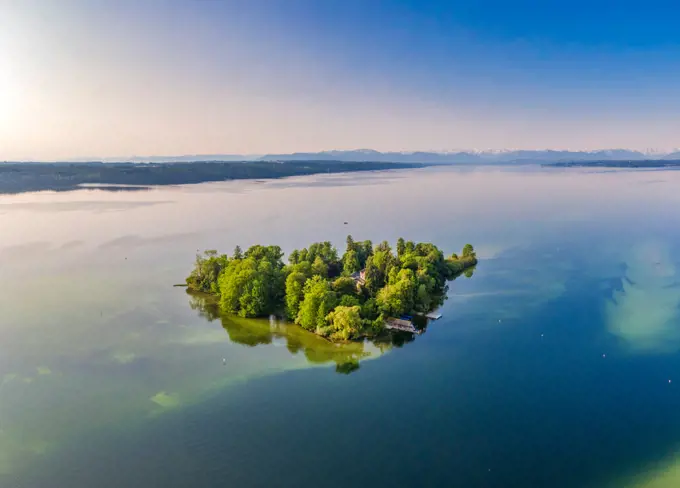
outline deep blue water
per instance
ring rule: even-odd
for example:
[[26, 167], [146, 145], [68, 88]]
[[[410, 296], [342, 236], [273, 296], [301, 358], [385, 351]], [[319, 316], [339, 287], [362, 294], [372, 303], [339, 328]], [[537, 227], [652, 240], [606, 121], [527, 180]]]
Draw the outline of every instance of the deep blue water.
[[[123, 417], [82, 430], [10, 477], [19, 486], [118, 487], [122, 486], [207, 487], [344, 487], [348, 486], [575, 487], [643, 486], [655, 479], [669, 488], [675, 481], [662, 479], [680, 444], [680, 370], [677, 266], [680, 258], [675, 199], [650, 188], [645, 201], [620, 192], [632, 182], [649, 177], [642, 173], [605, 174], [567, 173], [527, 185], [535, 190], [551, 185], [555, 191], [533, 197], [546, 213], [528, 216], [515, 206], [514, 220], [490, 219], [469, 224], [459, 217], [444, 221], [445, 209], [430, 219], [407, 222], [413, 233], [423, 235], [423, 225], [432, 226], [431, 236], [467, 231], [490, 248], [506, 239], [516, 241], [486, 253], [472, 277], [453, 281], [441, 320], [431, 324], [425, 333], [377, 358], [360, 362], [360, 368], [350, 374], [337, 374], [331, 364], [318, 368], [276, 368], [212, 390], [199, 400], [138, 421]], [[186, 352], [193, 359], [181, 362], [182, 349], [162, 352], [176, 356], [160, 360], [155, 352], [141, 353], [124, 376], [135, 376], [147, 385], [162, 377], [163, 391], [172, 391], [172, 377], [207, 356], [228, 357], [230, 374], [239, 375], [249, 361], [269, 361], [272, 354], [297, 357], [267, 338], [254, 348], [232, 343], [228, 349]], [[220, 320], [208, 321], [189, 308], [187, 296], [176, 290], [165, 290], [155, 307], [172, 301], [170, 316], [205, 331], [220, 332]], [[366, 233], [373, 218], [378, 227], [404, 227], [402, 214], [367, 215]], [[513, 172], [493, 176], [510, 187], [523, 180]], [[588, 194], [578, 193], [588, 178], [599, 179], [602, 186]], [[120, 399], [109, 391], [90, 386], [105, 404]], [[674, 172], [660, 173], [667, 185], [677, 182]], [[113, 373], [107, 370], [92, 381], [108, 381]], [[433, 175], [440, 179], [457, 177], [457, 172]], [[161, 344], [162, 324], [152, 334]], [[520, 199], [525, 191], [517, 187], [511, 194]], [[122, 381], [120, 389], [142, 388]], [[484, 173], [474, 180], [483, 186]]]

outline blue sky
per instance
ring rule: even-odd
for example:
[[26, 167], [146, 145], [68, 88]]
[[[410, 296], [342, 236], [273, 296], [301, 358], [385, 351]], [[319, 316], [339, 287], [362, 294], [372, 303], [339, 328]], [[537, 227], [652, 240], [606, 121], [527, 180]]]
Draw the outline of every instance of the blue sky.
[[680, 146], [680, 31], [677, 27], [680, 7], [670, 2], [500, 2], [328, 0], [148, 1], [6, 0], [0, 4], [0, 144], [0, 159], [169, 154], [258, 153], [370, 147], [381, 150], [427, 150], [469, 148], [672, 148]]

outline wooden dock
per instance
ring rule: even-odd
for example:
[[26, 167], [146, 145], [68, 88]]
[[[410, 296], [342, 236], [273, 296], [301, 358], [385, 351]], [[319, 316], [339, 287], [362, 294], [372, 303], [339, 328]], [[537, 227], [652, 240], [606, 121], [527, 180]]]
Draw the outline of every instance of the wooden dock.
[[413, 333], [418, 333], [418, 331], [415, 327], [411, 321], [400, 319], [392, 318], [388, 318], [385, 323], [385, 327], [388, 329], [397, 330]]
[[437, 313], [433, 312], [427, 313], [428, 314], [416, 312], [416, 315], [423, 317], [425, 317], [433, 321], [438, 320], [442, 318], [442, 314]]

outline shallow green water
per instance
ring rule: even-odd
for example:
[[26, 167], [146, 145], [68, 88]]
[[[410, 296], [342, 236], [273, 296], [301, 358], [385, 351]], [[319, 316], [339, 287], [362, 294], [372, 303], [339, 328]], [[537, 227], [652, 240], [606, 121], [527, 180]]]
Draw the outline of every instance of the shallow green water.
[[[0, 485], [29, 487], [152, 486], [383, 486], [550, 487], [677, 486], [680, 461], [675, 460], [680, 442], [680, 290], [678, 286], [680, 173], [669, 171], [612, 171], [430, 168], [424, 170], [308, 177], [262, 183], [240, 182], [154, 189], [147, 192], [81, 191], [0, 196]], [[198, 248], [232, 249], [236, 244], [279, 244], [286, 250], [328, 238], [341, 247], [348, 232], [358, 239], [395, 241], [397, 237], [432, 241], [450, 253], [472, 241], [482, 259], [472, 278], [453, 281], [441, 318], [414, 340], [337, 346], [285, 324], [215, 316], [182, 289], [171, 286], [184, 278]]]

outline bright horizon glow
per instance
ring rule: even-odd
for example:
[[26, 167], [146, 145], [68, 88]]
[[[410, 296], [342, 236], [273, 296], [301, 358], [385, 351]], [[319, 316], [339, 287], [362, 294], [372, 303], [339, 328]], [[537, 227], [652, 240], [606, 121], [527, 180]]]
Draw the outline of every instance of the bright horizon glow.
[[657, 8], [637, 3], [622, 5], [614, 12], [604, 3], [577, 0], [566, 6], [541, 6], [492, 0], [480, 6], [444, 1], [389, 0], [382, 2], [351, 0], [235, 0], [223, 2], [162, 1], [8, 0], [0, 4], [0, 160], [49, 160], [163, 155], [288, 153], [369, 148], [381, 151], [448, 150], [456, 148], [593, 150], [611, 148], [671, 150], [680, 145], [680, 86], [676, 83], [680, 62], [680, 33], [674, 23], [680, 7]]

